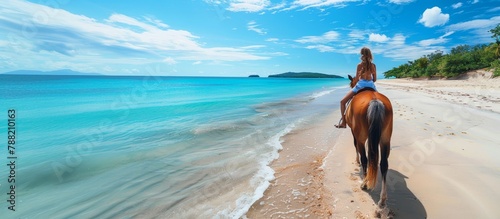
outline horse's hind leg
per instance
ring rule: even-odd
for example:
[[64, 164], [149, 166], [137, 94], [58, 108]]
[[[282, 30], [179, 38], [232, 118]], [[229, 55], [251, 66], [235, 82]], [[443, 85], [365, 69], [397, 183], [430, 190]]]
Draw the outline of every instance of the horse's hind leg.
[[355, 161], [358, 166], [360, 163], [359, 153], [357, 145], [357, 141], [355, 136], [354, 133], [352, 133], [354, 141], [354, 145], [356, 154], [356, 159]]
[[380, 195], [380, 199], [378, 203], [378, 204], [380, 208], [385, 207], [387, 198], [387, 190], [386, 177], [388, 170], [388, 158], [390, 151], [390, 143], [385, 143], [381, 142], [380, 147], [381, 157], [380, 166], [382, 177], [382, 187]]

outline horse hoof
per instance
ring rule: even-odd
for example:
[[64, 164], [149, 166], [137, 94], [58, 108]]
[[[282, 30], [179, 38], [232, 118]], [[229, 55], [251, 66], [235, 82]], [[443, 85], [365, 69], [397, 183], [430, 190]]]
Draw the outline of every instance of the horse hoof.
[[379, 208], [375, 210], [375, 218], [382, 218], [393, 219], [395, 217], [395, 213], [393, 211], [386, 207], [382, 207], [384, 208]]
[[381, 208], [381, 209], [386, 207], [386, 205], [385, 201], [380, 200], [378, 203], [378, 207]]
[[367, 190], [368, 189], [366, 183], [367, 182], [363, 182], [360, 187], [362, 190]]

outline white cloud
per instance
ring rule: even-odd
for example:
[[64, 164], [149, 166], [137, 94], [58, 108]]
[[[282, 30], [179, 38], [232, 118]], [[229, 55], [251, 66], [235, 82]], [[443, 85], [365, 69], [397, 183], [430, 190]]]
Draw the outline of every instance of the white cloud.
[[340, 7], [344, 7], [346, 3], [351, 2], [357, 2], [362, 0], [295, 0], [292, 4], [291, 8], [303, 7], [304, 8], [325, 7], [331, 6]]
[[[387, 40], [382, 43], [371, 41], [361, 41], [354, 38], [349, 37], [346, 39], [342, 39], [342, 43], [340, 44], [331, 45], [330, 50], [323, 50], [326, 51], [332, 51], [337, 52], [343, 54], [354, 55], [358, 55], [361, 47], [366, 46], [370, 48], [375, 58], [375, 62], [378, 57], [384, 57], [396, 60], [413, 60], [421, 57], [437, 50], [445, 50], [444, 46], [435, 46], [431, 45], [427, 46], [421, 46], [416, 43], [410, 43], [406, 42], [407, 38], [406, 36], [400, 33], [396, 33], [391, 37], [380, 35], [382, 39], [387, 37]], [[320, 48], [315, 48], [313, 45], [308, 48], [314, 48], [319, 50]], [[354, 34], [353, 36], [357, 37], [358, 35]], [[448, 34], [443, 35], [447, 36]]]
[[[73, 14], [67, 11], [25, 1], [7, 1], [2, 3], [0, 18], [0, 31], [9, 33], [16, 37], [17, 41], [23, 43], [23, 49], [15, 49], [21, 54], [43, 63], [50, 59], [59, 60], [65, 59], [67, 63], [84, 61], [87, 59], [104, 64], [104, 62], [115, 62], [115, 64], [144, 64], [154, 61], [171, 63], [176, 60], [201, 60], [224, 61], [261, 60], [270, 58], [253, 54], [243, 48], [219, 47], [208, 47], [198, 42], [199, 37], [185, 30], [168, 29], [168, 25], [152, 18], [146, 18], [142, 21], [122, 14], [111, 14], [108, 19], [101, 21], [86, 16]], [[30, 27], [26, 29], [26, 20], [30, 20]], [[164, 60], [165, 56], [169, 56], [173, 59]], [[142, 59], [133, 60], [138, 57]]]
[[286, 2], [282, 2], [282, 3], [277, 4], [273, 6], [269, 7], [269, 10], [278, 10], [286, 7]]
[[255, 21], [250, 21], [249, 23], [248, 21], [247, 28], [248, 30], [253, 31], [261, 35], [263, 35], [267, 34], [264, 29], [257, 27], [260, 25], [257, 25]]
[[164, 59], [163, 62], [164, 62], [170, 65], [173, 65], [177, 63], [172, 57], [168, 57]]
[[470, 3], [473, 4], [475, 4], [479, 2], [479, 0], [474, 0]]
[[406, 40], [406, 37], [404, 35], [400, 34], [395, 34], [394, 37], [390, 38], [392, 39], [390, 43], [390, 44], [395, 45], [404, 45]]
[[338, 40], [339, 36], [340, 36], [338, 32], [334, 31], [329, 31], [320, 36], [305, 36], [300, 38], [300, 39], [294, 41], [301, 43], [316, 43], [314, 44], [321, 43], [327, 43], [332, 42]]
[[454, 34], [454, 31], [449, 31], [451, 32], [447, 32], [443, 35], [440, 37], [446, 37], [451, 35]]
[[263, 45], [249, 45], [251, 46], [248, 46], [238, 47], [243, 50], [250, 50], [262, 48], [267, 47]]
[[[269, 0], [203, 0], [208, 4], [214, 5], [216, 7], [220, 8], [224, 8], [229, 11], [238, 12], [249, 12], [256, 13], [265, 14], [265, 11], [273, 11], [272, 14], [274, 14], [279, 11], [288, 11], [294, 9], [321, 8], [330, 7], [330, 6], [339, 7], [345, 7], [347, 3], [352, 2], [366, 1], [364, 0], [295, 0], [290, 2], [284, 1], [279, 2], [281, 3], [273, 3]], [[401, 1], [413, 1], [411, 0], [398, 0]]]
[[313, 45], [305, 47], [308, 49], [315, 49], [321, 52], [330, 52], [334, 51], [334, 48], [330, 46], [322, 45]]
[[351, 32], [347, 35], [351, 38], [356, 40], [360, 40], [365, 38], [365, 33], [362, 31], [354, 29], [355, 30], [351, 30]]
[[177, 59], [186, 60], [197, 60], [218, 61], [231, 61], [254, 60], [264, 60], [269, 58], [267, 57], [259, 56], [247, 52], [246, 50], [237, 48], [221, 47], [216, 47], [214, 48], [206, 48], [202, 50], [197, 51], [193, 51], [188, 54], [182, 56]]
[[270, 0], [231, 0], [228, 9], [229, 11], [240, 12], [242, 11], [247, 12], [256, 12], [261, 11], [265, 9], [271, 4]]
[[389, 0], [390, 3], [399, 4], [405, 4], [410, 3], [416, 0]]
[[390, 38], [389, 39], [386, 35], [382, 34], [383, 35], [371, 33], [368, 40], [373, 42], [377, 42], [380, 43], [388, 41]]
[[381, 54], [382, 56], [398, 60], [413, 60], [419, 58], [423, 56], [431, 53], [437, 50], [444, 50], [444, 46], [424, 46], [416, 44], [407, 44], [406, 37], [402, 34], [395, 34], [390, 40], [383, 44], [378, 44], [372, 45], [372, 52], [377, 54]]
[[[361, 47], [365, 46], [369, 47], [376, 56], [381, 56], [397, 60], [413, 60], [435, 51], [438, 50], [445, 50], [444, 46], [437, 46], [432, 43], [438, 43], [436, 42], [427, 41], [427, 45], [424, 45], [425, 41], [420, 44], [418, 43], [406, 43], [407, 37], [400, 33], [395, 34], [391, 37], [381, 34], [372, 33], [368, 34], [361, 30], [353, 29], [348, 33], [346, 37], [339, 41], [340, 35], [336, 32], [336, 34], [330, 33], [333, 37], [324, 37], [330, 34], [324, 34], [320, 36], [309, 36], [303, 37], [295, 41], [306, 44], [306, 49], [312, 49], [317, 50], [320, 52], [334, 52], [342, 54], [353, 55], [359, 54]], [[440, 37], [445, 38], [454, 32], [449, 32]], [[325, 38], [331, 39], [327, 41]]]
[[448, 41], [448, 39], [439, 37], [439, 38], [428, 39], [426, 40], [422, 40], [418, 42], [418, 45], [424, 47], [432, 45], [444, 43]]
[[271, 42], [277, 42], [280, 40], [277, 38], [269, 38], [264, 41]]
[[429, 47], [423, 47], [411, 45], [407, 45], [399, 47], [394, 47], [389, 50], [390, 49], [381, 49], [383, 50], [383, 54], [385, 57], [392, 58], [398, 60], [414, 60], [426, 55], [427, 55], [438, 50], [442, 50], [442, 52], [445, 48], [441, 46]]
[[462, 7], [463, 3], [462, 5], [462, 2], [458, 2], [458, 3], [452, 5], [452, 8], [457, 9], [461, 7]]
[[154, 30], [159, 28], [156, 26], [150, 25], [143, 22], [141, 22], [134, 18], [132, 18], [128, 16], [120, 14], [112, 14], [106, 21], [111, 23], [115, 23], [124, 24], [132, 26], [139, 27], [145, 30], [149, 31]]
[[500, 6], [498, 7], [492, 8], [487, 10], [487, 12], [493, 12], [500, 11]]
[[144, 17], [147, 21], [159, 27], [164, 28], [169, 28], [169, 25], [163, 23], [161, 20], [149, 17]]
[[449, 31], [463, 31], [470, 32], [471, 40], [473, 44], [481, 43], [485, 43], [492, 42], [491, 34], [489, 30], [495, 27], [500, 21], [500, 16], [496, 16], [488, 19], [479, 19], [462, 22], [450, 25], [445, 28]]
[[450, 32], [448, 32], [441, 36], [437, 38], [428, 39], [419, 41], [417, 44], [423, 47], [427, 47], [433, 45], [445, 43], [449, 41], [450, 40], [444, 37], [446, 37], [451, 35], [455, 32], [452, 31]]
[[[327, 44], [338, 41], [339, 39], [340, 34], [338, 32], [334, 31], [329, 31], [319, 36], [305, 36], [300, 38], [294, 41], [296, 42], [304, 44], [310, 44], [304, 48], [309, 49], [314, 49], [319, 51], [320, 52], [332, 52], [336, 49], [333, 47], [329, 45], [325, 45]], [[337, 51], [341, 53], [343, 52], [341, 51]]]
[[448, 29], [452, 31], [468, 30], [475, 29], [481, 29], [486, 28], [493, 27], [500, 22], [500, 16], [496, 16], [489, 19], [478, 19], [464, 22], [458, 23], [451, 25], [448, 26]]
[[424, 26], [428, 27], [441, 26], [448, 22], [449, 18], [449, 14], [443, 14], [440, 8], [436, 6], [435, 7], [426, 9], [423, 13], [419, 21], [418, 22], [423, 24]]

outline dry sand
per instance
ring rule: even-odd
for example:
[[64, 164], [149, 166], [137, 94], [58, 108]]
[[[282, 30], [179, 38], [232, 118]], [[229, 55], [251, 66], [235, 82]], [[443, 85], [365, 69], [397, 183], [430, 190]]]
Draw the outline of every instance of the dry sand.
[[[498, 127], [500, 123], [500, 79], [487, 79], [480, 77], [461, 80], [410, 80], [402, 79], [377, 81], [378, 90], [391, 98], [394, 110], [394, 129], [389, 160], [388, 185], [388, 208], [383, 209], [381, 217], [390, 216], [397, 218], [500, 218], [500, 134]], [[335, 129], [334, 125], [338, 120], [340, 112], [336, 109], [324, 119], [308, 127], [293, 132], [284, 137], [283, 148], [278, 159], [272, 163], [276, 178], [260, 200], [253, 205], [245, 217], [253, 218], [376, 218], [377, 205], [380, 191], [380, 178], [374, 191], [366, 192], [359, 188], [361, 182], [359, 167], [354, 163], [355, 151], [350, 129]]]

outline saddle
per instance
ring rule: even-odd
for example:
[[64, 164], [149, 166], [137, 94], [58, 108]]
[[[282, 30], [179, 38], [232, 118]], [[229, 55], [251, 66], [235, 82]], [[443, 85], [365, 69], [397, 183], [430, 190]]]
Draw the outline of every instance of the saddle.
[[368, 87], [364, 87], [366, 88], [363, 88], [356, 93], [354, 94], [353, 98], [349, 99], [349, 100], [346, 105], [346, 108], [349, 108], [352, 100], [354, 97], [355, 96], [360, 93], [366, 91], [372, 91], [376, 92], [376, 90], [372, 88]]
[[368, 87], [366, 87], [362, 89], [357, 92], [356, 94], [358, 94], [364, 91], [377, 91], [375, 89]]

